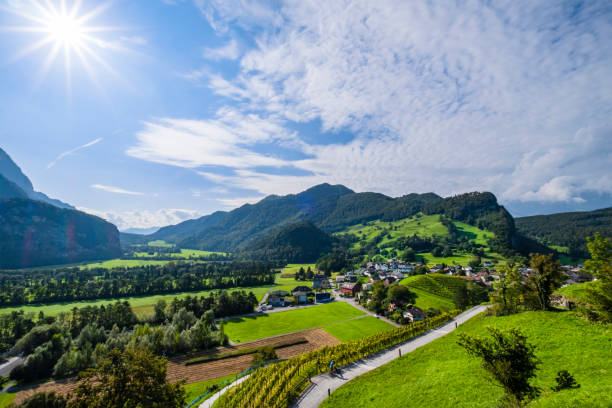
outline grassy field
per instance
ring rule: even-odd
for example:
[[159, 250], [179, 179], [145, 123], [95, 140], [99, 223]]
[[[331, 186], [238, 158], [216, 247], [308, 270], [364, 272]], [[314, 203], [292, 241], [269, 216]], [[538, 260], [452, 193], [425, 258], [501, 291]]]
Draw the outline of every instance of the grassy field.
[[[612, 351], [612, 327], [591, 324], [566, 312], [528, 312], [506, 317], [477, 317], [462, 325], [457, 330], [386, 365], [351, 381], [336, 391], [320, 407], [438, 407], [494, 407], [504, 392], [488, 379], [478, 360], [469, 356], [457, 343], [459, 333], [484, 334], [486, 325], [505, 329], [518, 327], [523, 330], [530, 342], [536, 346], [536, 354], [542, 361], [534, 384], [542, 389], [542, 395], [527, 406], [534, 408], [609, 407], [612, 393], [612, 367], [609, 362]], [[549, 388], [555, 384], [554, 378], [560, 369], [568, 369], [582, 386], [578, 389], [554, 392]]]
[[431, 308], [436, 309], [443, 312], [449, 311], [455, 309], [454, 303], [452, 299], [446, 297], [442, 297], [414, 287], [410, 287], [411, 292], [416, 294], [415, 306], [416, 306], [424, 310]]
[[6, 408], [10, 406], [13, 402], [15, 398], [16, 394], [17, 393], [0, 393], [0, 408]]
[[312, 280], [302, 281], [297, 281], [293, 278], [283, 278], [279, 276], [282, 274], [277, 274], [275, 282], [276, 286], [272, 289], [277, 290], [281, 290], [290, 291], [297, 286], [305, 286], [312, 287]]
[[401, 237], [410, 236], [416, 234], [420, 236], [441, 236], [448, 235], [448, 229], [440, 222], [438, 214], [429, 216], [413, 217], [391, 222], [385, 222], [380, 220], [369, 222], [365, 224], [358, 224], [350, 227], [344, 231], [340, 232], [339, 234], [349, 233], [355, 235], [360, 238], [360, 242], [354, 243], [353, 249], [359, 248], [362, 242], [369, 242], [382, 233], [388, 234], [377, 244], [380, 247], [396, 240]]
[[125, 267], [123, 268], [140, 266], [157, 265], [164, 265], [170, 262], [169, 260], [163, 260], [129, 259], [114, 259], [106, 261], [91, 263], [80, 265], [80, 269], [101, 268], [105, 268], [109, 269], [112, 268]]
[[574, 302], [579, 301], [585, 299], [586, 294], [585, 290], [587, 286], [599, 284], [595, 281], [596, 282], [590, 282], [582, 283], [571, 285], [558, 289], [555, 293], [560, 293], [570, 300], [573, 300]]
[[[206, 257], [212, 255], [219, 255], [226, 256], [229, 254], [222, 252], [215, 252], [199, 250], [189, 249], [180, 249], [180, 253], [164, 253], [163, 256], [181, 259], [185, 259], [202, 257]], [[134, 255], [135, 257], [146, 258], [155, 257], [160, 255], [156, 252], [135, 252]]]
[[[169, 302], [175, 297], [196, 296], [206, 296], [211, 292], [215, 292], [218, 290], [207, 290], [195, 292], [183, 292], [171, 294], [156, 295], [137, 297], [130, 297], [111, 299], [93, 300], [37, 305], [8, 307], [0, 308], [0, 314], [9, 313], [14, 310], [18, 310], [22, 309], [27, 313], [31, 312], [37, 314], [42, 310], [47, 315], [56, 315], [63, 312], [70, 312], [74, 307], [95, 306], [99, 306], [115, 302], [118, 300], [130, 302], [133, 310], [139, 317], [143, 317], [153, 312], [153, 306], [158, 300], [163, 299]], [[253, 291], [260, 301], [271, 286], [257, 286], [259, 287], [229, 289], [229, 291], [242, 290]]]
[[290, 274], [298, 272], [300, 268], [304, 268], [305, 271], [309, 266], [314, 273], [315, 269], [315, 264], [287, 264], [284, 269], [283, 267], [282, 273]]
[[162, 240], [155, 240], [147, 243], [148, 246], [157, 247], [173, 247], [176, 245], [168, 243], [166, 241]]
[[367, 316], [360, 318], [346, 321], [325, 326], [322, 328], [327, 332], [339, 340], [343, 342], [359, 339], [384, 331], [393, 329], [394, 326], [372, 316]]
[[[226, 376], [189, 384], [185, 385], [184, 388], [186, 392], [186, 402], [190, 403], [194, 400], [201, 395], [205, 394], [210, 386], [219, 384], [227, 380], [233, 379], [237, 375], [234, 374]], [[207, 398], [200, 400], [203, 401], [207, 399]], [[212, 394], [208, 395], [212, 397]]]
[[230, 319], [226, 320], [225, 331], [231, 340], [237, 343], [250, 341], [272, 336], [323, 326], [360, 316], [364, 315], [363, 312], [343, 302], [334, 302], [332, 303], [299, 309], [248, 317]]

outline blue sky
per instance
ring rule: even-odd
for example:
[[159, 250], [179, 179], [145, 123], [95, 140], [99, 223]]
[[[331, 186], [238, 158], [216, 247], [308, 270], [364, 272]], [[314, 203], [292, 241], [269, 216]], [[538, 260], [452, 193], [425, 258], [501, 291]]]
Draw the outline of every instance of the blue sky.
[[[473, 190], [492, 191], [516, 215], [612, 206], [612, 9], [610, 2], [530, 1], [487, 2], [355, 1], [260, 1], [148, 0], [82, 1], [75, 16], [90, 16], [78, 28], [96, 39], [79, 39], [90, 49], [81, 60], [73, 41], [67, 43], [71, 69], [67, 70], [63, 48], [53, 60], [49, 56], [58, 38], [31, 52], [23, 52], [50, 34], [31, 29], [49, 26], [48, 17], [29, 0], [0, 0], [0, 146], [12, 156], [40, 191], [115, 222], [121, 229], [163, 225], [256, 201], [266, 195], [295, 193], [321, 182], [345, 185], [357, 191], [378, 191], [392, 196], [432, 191], [444, 196]], [[61, 10], [60, 1], [49, 1]], [[67, 11], [75, 2], [66, 0]]]

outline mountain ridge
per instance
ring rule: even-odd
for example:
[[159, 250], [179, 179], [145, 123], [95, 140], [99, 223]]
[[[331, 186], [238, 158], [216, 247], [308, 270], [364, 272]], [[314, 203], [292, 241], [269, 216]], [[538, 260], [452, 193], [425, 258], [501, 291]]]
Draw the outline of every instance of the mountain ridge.
[[[61, 208], [72, 209], [76, 208], [60, 200], [54, 199], [41, 192], [35, 191], [31, 180], [25, 175], [21, 169], [5, 151], [0, 147], [0, 175], [6, 180], [16, 185], [31, 199], [47, 203]], [[14, 196], [2, 195], [0, 197], [5, 198], [22, 198], [20, 194], [15, 194]]]

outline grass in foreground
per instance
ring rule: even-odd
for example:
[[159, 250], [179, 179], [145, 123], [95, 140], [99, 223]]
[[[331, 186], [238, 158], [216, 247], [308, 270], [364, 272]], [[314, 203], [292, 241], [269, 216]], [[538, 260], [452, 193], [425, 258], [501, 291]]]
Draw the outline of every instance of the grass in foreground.
[[[459, 332], [484, 335], [486, 325], [505, 329], [517, 327], [524, 331], [530, 343], [536, 345], [536, 355], [543, 361], [534, 384], [542, 389], [542, 395], [527, 406], [535, 408], [610, 407], [609, 397], [612, 393], [612, 369], [610, 365], [612, 328], [608, 326], [594, 325], [567, 312], [528, 312], [506, 317], [475, 317], [455, 331], [384, 366], [351, 381], [336, 391], [320, 407], [494, 407], [504, 391], [489, 381], [479, 361], [469, 356], [457, 343]], [[556, 372], [562, 369], [568, 369], [582, 386], [578, 389], [553, 392], [550, 388], [555, 382]]]
[[16, 394], [17, 393], [0, 393], [0, 408], [6, 408], [10, 406], [13, 402], [15, 398]]
[[343, 302], [334, 302], [332, 303], [305, 308], [241, 318], [227, 319], [225, 326], [225, 332], [231, 340], [237, 343], [250, 341], [277, 335], [289, 333], [330, 324], [364, 315], [363, 312]]
[[366, 316], [364, 317], [334, 324], [323, 327], [324, 330], [342, 342], [346, 342], [362, 338], [384, 331], [393, 329], [395, 327], [388, 323], [376, 318], [372, 316]]
[[[136, 314], [140, 317], [153, 312], [153, 308], [157, 301], [163, 299], [169, 302], [175, 297], [198, 296], [207, 296], [209, 293], [219, 291], [218, 290], [207, 290], [195, 292], [182, 292], [170, 294], [165, 294], [137, 297], [128, 297], [111, 299], [89, 300], [49, 304], [44, 304], [21, 306], [15, 306], [0, 308], [0, 314], [9, 313], [16, 310], [23, 310], [27, 313], [31, 312], [37, 314], [42, 310], [47, 315], [52, 316], [64, 312], [70, 312], [74, 307], [99, 306], [116, 302], [117, 300], [128, 301]], [[258, 287], [240, 288], [236, 288], [228, 289], [229, 292], [240, 290], [253, 291], [260, 301], [271, 286], [256, 286]]]
[[[194, 400], [201, 395], [205, 394], [210, 386], [219, 384], [227, 380], [232, 380], [237, 374], [232, 374], [227, 376], [198, 382], [185, 385], [184, 387], [186, 392], [186, 399], [187, 403], [191, 403]], [[206, 400], [206, 398], [200, 401]], [[212, 396], [212, 393], [209, 395]]]

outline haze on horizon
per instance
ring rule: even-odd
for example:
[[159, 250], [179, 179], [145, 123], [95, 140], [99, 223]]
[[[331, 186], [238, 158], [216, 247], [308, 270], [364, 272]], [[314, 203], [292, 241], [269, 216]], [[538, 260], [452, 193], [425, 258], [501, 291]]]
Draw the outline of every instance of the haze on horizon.
[[446, 2], [358, 1], [344, 2], [228, 0], [132, 0], [71, 2], [50, 1], [52, 8], [21, 0], [0, 0], [0, 76], [0, 145], [32, 180], [37, 190], [115, 223], [120, 229], [162, 226], [257, 200], [269, 194], [296, 193], [319, 183], [342, 184], [356, 191], [374, 191], [393, 196], [431, 191], [443, 196], [475, 190], [492, 192], [516, 216], [612, 206], [612, 5], [605, 1], [582, 2], [474, 1], [451, 4]]

